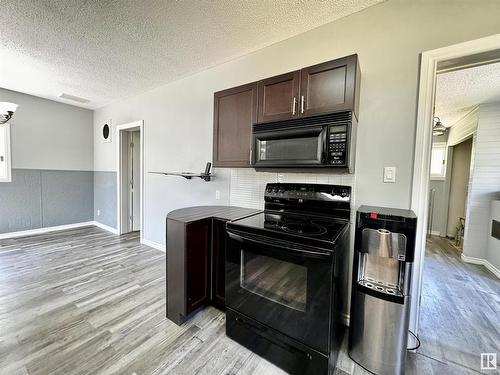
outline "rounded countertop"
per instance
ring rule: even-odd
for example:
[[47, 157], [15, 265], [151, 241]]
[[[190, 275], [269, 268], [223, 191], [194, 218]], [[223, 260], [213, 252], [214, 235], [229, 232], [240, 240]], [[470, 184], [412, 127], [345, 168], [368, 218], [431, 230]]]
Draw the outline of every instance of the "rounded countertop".
[[261, 210], [232, 206], [193, 206], [177, 209], [172, 211], [167, 214], [167, 219], [184, 222], [191, 222], [209, 218], [213, 218], [231, 221], [252, 215], [261, 212]]

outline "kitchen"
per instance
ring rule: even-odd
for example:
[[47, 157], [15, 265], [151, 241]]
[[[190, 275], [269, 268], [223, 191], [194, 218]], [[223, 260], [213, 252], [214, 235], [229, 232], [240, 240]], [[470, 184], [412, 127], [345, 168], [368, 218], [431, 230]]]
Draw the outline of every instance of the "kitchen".
[[[232, 206], [199, 206], [177, 209], [167, 215], [166, 233], [167, 253], [167, 317], [180, 326], [210, 303], [226, 311], [226, 335], [292, 374], [330, 374], [334, 369], [349, 317], [357, 316], [351, 323], [350, 356], [360, 360], [362, 366], [380, 374], [404, 372], [408, 335], [410, 290], [416, 217], [411, 211], [361, 206], [358, 211], [370, 213], [370, 223], [362, 224], [361, 215], [357, 220], [356, 251], [367, 252], [357, 260], [361, 272], [353, 278], [353, 303], [357, 304], [349, 311], [351, 248], [351, 219], [354, 215], [351, 186], [303, 183], [267, 183], [264, 195], [264, 212]], [[256, 82], [214, 93], [214, 166], [219, 167], [252, 167], [259, 171], [292, 169], [337, 174], [354, 174], [361, 75], [358, 55], [351, 55]], [[389, 334], [356, 331], [356, 325], [369, 325], [365, 309], [372, 314], [390, 313], [398, 327]], [[371, 358], [367, 344], [386, 346], [397, 355]], [[383, 273], [395, 273], [388, 279]], [[390, 331], [378, 325], [377, 330]]]
[[[255, 297], [245, 293], [252, 289], [265, 300], [280, 300], [274, 306], [288, 319], [258, 317], [262, 326], [281, 332], [275, 337], [303, 345], [305, 355], [319, 355], [318, 372], [331, 371], [334, 362], [345, 372], [365, 371], [349, 359], [348, 336], [342, 335], [343, 343], [329, 341], [341, 338], [334, 326], [352, 324], [351, 308], [352, 270], [364, 262], [355, 247], [359, 211], [364, 205], [414, 210], [419, 226], [426, 220], [415, 203], [416, 175], [420, 162], [420, 112], [421, 53], [497, 34], [496, 4], [484, 0], [480, 5], [464, 2], [457, 8], [443, 2], [406, 3], [388, 0], [285, 37], [253, 43], [233, 54], [229, 47], [216, 55], [207, 52], [202, 42], [203, 32], [191, 37], [200, 44], [186, 52], [181, 44], [172, 44], [183, 58], [177, 61], [178, 75], [166, 82], [154, 74], [170, 62], [160, 53], [129, 69], [130, 75], [144, 66], [141, 77], [150, 77], [141, 91], [107, 97], [92, 109], [90, 158], [92, 179], [92, 217], [84, 221], [123, 237], [124, 243], [92, 233], [103, 242], [135, 252], [137, 244], [164, 252], [160, 263], [166, 272], [156, 272], [158, 292], [146, 291], [155, 309], [162, 294], [161, 330], [144, 332], [161, 345], [152, 349], [151, 366], [135, 357], [107, 367], [124, 370], [137, 359], [137, 369], [162, 369], [180, 373], [209, 372], [209, 364], [214, 362], [220, 372], [257, 371], [266, 367], [270, 372], [295, 371], [282, 363], [273, 364], [258, 347], [246, 352], [244, 340], [249, 334], [234, 331], [226, 336], [225, 312], [230, 322], [254, 324], [245, 317], [263, 314], [245, 303]], [[272, 226], [278, 244], [293, 239], [324, 256], [324, 249], [343, 244], [345, 259], [329, 261], [328, 281], [338, 276], [332, 270], [338, 262], [343, 264], [342, 280], [326, 284], [332, 299], [320, 307], [321, 314], [305, 316], [309, 322], [328, 321], [328, 329], [321, 325], [317, 337], [309, 338], [305, 323], [291, 334], [289, 321], [301, 322], [308, 300], [304, 291], [304, 267], [281, 267], [266, 258], [245, 258], [241, 237], [257, 237], [270, 232]], [[119, 156], [116, 147], [122, 125], [141, 121], [142, 162], [140, 235], [121, 233], [117, 221], [117, 201]], [[407, 260], [413, 260], [413, 279], [384, 281], [387, 294], [395, 293], [394, 284], [410, 296], [419, 296], [420, 257], [424, 244], [407, 241], [408, 256], [394, 246], [392, 267], [411, 275]], [[300, 285], [292, 285], [300, 297], [271, 292], [250, 277], [252, 267], [264, 262], [299, 276]], [[418, 335], [418, 298], [411, 298], [402, 325]], [[170, 348], [159, 334], [188, 336], [188, 344], [181, 340]], [[423, 366], [458, 371], [454, 363], [431, 360]], [[416, 371], [423, 356], [410, 352], [407, 372]], [[370, 209], [367, 220], [386, 220], [384, 210]], [[322, 284], [311, 278], [320, 267], [307, 270], [307, 281], [320, 290]], [[312, 234], [296, 224], [297, 215], [303, 218], [318, 215], [305, 226]], [[12, 132], [17, 132], [16, 118], [28, 107], [21, 105], [12, 119]], [[416, 219], [409, 211], [397, 213], [406, 223]], [[191, 287], [196, 291], [187, 310], [184, 299]], [[209, 34], [225, 27], [204, 24]], [[131, 285], [131, 290], [148, 287], [148, 281]], [[202, 222], [188, 235], [194, 217]], [[401, 329], [410, 339], [409, 348], [417, 345], [412, 335]], [[144, 249], [152, 264], [159, 257]], [[246, 275], [240, 274], [243, 262], [250, 264]], [[218, 244], [223, 244], [232, 255], [220, 253]], [[194, 269], [197, 276], [193, 282], [185, 275]], [[148, 272], [142, 268], [129, 274], [143, 276]], [[8, 369], [26, 365], [19, 358]], [[104, 127], [110, 130], [110, 140], [103, 140]], [[299, 315], [284, 313], [284, 304]], [[204, 257], [193, 259], [193, 249]], [[223, 360], [217, 361], [215, 352], [220, 352]], [[325, 308], [339, 313], [326, 315]], [[160, 354], [162, 344], [170, 350]], [[112, 60], [117, 70], [121, 68], [116, 59]], [[236, 14], [231, 20], [243, 22]], [[371, 368], [358, 356], [358, 362]], [[317, 239], [326, 233], [328, 240]]]

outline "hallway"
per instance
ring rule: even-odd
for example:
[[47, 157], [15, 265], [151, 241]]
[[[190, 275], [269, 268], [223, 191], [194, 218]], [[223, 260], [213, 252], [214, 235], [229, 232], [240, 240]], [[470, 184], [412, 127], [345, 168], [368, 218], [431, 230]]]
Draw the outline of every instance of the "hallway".
[[451, 245], [447, 239], [434, 236], [427, 242], [426, 255], [424, 265], [424, 269], [419, 337], [422, 343], [418, 353], [453, 366], [457, 364], [457, 373], [470, 371], [475, 372], [480, 372], [480, 352], [500, 352], [500, 281], [484, 267], [463, 262], [457, 250]]

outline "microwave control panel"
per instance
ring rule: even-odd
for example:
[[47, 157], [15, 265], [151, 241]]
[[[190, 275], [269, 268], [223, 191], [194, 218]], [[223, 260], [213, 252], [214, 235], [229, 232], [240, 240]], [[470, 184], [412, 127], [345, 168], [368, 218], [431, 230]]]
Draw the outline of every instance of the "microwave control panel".
[[347, 125], [330, 125], [328, 131], [328, 164], [334, 166], [345, 166], [347, 163], [347, 156], [348, 132]]

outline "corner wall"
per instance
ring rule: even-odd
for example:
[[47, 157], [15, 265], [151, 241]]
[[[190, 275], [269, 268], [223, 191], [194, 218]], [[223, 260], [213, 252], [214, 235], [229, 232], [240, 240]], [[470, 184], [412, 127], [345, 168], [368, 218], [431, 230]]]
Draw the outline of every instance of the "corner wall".
[[94, 191], [93, 186], [93, 164], [92, 111], [13, 91], [0, 88], [0, 100], [16, 103], [19, 107], [11, 121], [12, 182], [0, 182], [0, 234], [91, 221]]

